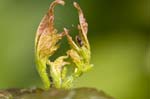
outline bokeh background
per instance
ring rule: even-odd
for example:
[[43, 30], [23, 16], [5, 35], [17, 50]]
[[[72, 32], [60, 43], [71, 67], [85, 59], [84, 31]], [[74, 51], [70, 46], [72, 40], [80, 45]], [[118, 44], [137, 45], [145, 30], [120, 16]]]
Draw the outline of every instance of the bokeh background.
[[[74, 34], [78, 20], [76, 9], [73, 8], [72, 3], [73, 1], [77, 1], [81, 6], [84, 12], [86, 18], [89, 24], [89, 30], [88, 35], [92, 50], [92, 63], [94, 64], [94, 68], [89, 72], [82, 76], [82, 77], [75, 81], [75, 87], [93, 87], [102, 90], [118, 99], [150, 99], [150, 84], [149, 80], [150, 76], [150, 0], [66, 0], [67, 3], [65, 7], [60, 6], [56, 7], [55, 16], [56, 14], [55, 26], [61, 31], [63, 27], [69, 28]], [[0, 89], [16, 87], [22, 88], [27, 87], [27, 88], [36, 86], [40, 87], [42, 83], [37, 72], [35, 67], [34, 56], [34, 41], [36, 30], [41, 19], [48, 9], [50, 4], [53, 0], [0, 0]]]

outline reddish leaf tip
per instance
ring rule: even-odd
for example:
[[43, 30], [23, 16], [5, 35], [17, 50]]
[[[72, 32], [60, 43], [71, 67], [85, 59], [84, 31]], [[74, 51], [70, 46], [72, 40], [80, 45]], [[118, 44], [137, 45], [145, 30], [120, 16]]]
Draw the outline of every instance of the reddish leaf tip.
[[62, 0], [54, 0], [59, 4], [64, 5], [66, 3]]

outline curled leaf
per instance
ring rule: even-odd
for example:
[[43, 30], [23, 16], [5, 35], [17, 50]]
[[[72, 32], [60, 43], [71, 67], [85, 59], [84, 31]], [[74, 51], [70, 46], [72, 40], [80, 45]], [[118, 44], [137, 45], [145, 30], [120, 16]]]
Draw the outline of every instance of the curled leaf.
[[84, 15], [83, 12], [78, 3], [75, 2], [73, 3], [75, 8], [78, 10], [79, 18], [79, 22], [81, 26], [82, 32], [86, 35], [87, 35], [88, 29], [88, 25], [85, 18], [84, 19]]
[[58, 48], [57, 42], [62, 38], [63, 34], [61, 33], [62, 34], [57, 33], [57, 31], [54, 27], [54, 7], [59, 4], [64, 5], [64, 1], [60, 0], [55, 0], [50, 6], [48, 13], [46, 14], [40, 23], [40, 24], [37, 30], [35, 44], [37, 52], [40, 52], [38, 53], [40, 57], [41, 56], [43, 57], [41, 58], [46, 57], [47, 57], [53, 54]]
[[62, 76], [66, 76], [62, 74], [63, 69], [64, 71], [64, 66], [69, 64], [69, 62], [67, 62], [63, 61], [69, 57], [66, 56], [61, 56], [57, 58], [54, 62], [50, 62], [49, 60], [48, 65], [50, 65], [50, 73], [53, 78], [54, 78], [53, 81], [54, 85], [52, 85], [56, 88], [61, 88], [62, 82], [63, 84], [62, 80]]
[[84, 17], [83, 13], [79, 5], [75, 2], [74, 3], [74, 7], [78, 10], [79, 18], [79, 23], [78, 27], [79, 33], [76, 37], [76, 41], [77, 43], [74, 42], [68, 32], [69, 32], [65, 27], [64, 30], [67, 37], [69, 43], [71, 47], [71, 48], [72, 49], [67, 52], [68, 56], [72, 59], [73, 63], [76, 65], [75, 74], [74, 73], [75, 77], [78, 77], [83, 73], [90, 69], [90, 68], [94, 65], [90, 64], [90, 61], [91, 55], [89, 42], [87, 36], [88, 29], [88, 25], [85, 18]]
[[46, 71], [47, 67], [46, 64], [47, 66], [47, 61], [49, 57], [53, 55], [58, 48], [60, 46], [57, 44], [59, 40], [63, 37], [63, 34], [61, 33], [57, 33], [57, 31], [54, 27], [54, 7], [59, 4], [64, 5], [64, 1], [62, 0], [56, 0], [52, 2], [50, 6], [49, 10], [40, 23], [40, 24], [37, 30], [35, 42], [35, 51], [36, 55], [37, 69], [44, 83], [46, 89], [48, 89], [50, 86], [50, 82], [49, 78], [50, 74], [49, 76]]

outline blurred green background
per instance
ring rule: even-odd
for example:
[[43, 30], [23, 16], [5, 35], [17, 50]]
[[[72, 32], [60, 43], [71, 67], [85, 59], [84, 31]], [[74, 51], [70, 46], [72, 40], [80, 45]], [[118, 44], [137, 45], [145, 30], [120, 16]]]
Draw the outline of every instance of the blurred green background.
[[[60, 6], [56, 7], [56, 17], [55, 24], [57, 28], [61, 31], [63, 27], [71, 28], [74, 32], [78, 21], [77, 14], [76, 10], [73, 8], [72, 3], [73, 1], [77, 1], [81, 6], [84, 12], [86, 18], [89, 24], [89, 29], [88, 36], [91, 44], [92, 52], [92, 63], [94, 64], [94, 68], [79, 79], [75, 81], [75, 87], [94, 87], [98, 89], [102, 90], [118, 99], [150, 99], [150, 60], [150, 0], [66, 0], [67, 3], [65, 7]], [[52, 0], [0, 0], [0, 88], [25, 87], [41, 86], [42, 84], [38, 74], [35, 67], [34, 58], [34, 39], [36, 30], [41, 19], [48, 9], [50, 4]]]

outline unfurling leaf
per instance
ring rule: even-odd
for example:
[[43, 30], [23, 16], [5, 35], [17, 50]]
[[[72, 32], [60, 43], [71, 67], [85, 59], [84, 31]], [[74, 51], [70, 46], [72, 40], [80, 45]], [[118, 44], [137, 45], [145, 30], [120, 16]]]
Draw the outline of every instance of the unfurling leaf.
[[50, 86], [50, 79], [49, 81], [50, 76], [47, 72], [47, 62], [49, 57], [53, 55], [58, 48], [60, 46], [56, 43], [63, 37], [63, 34], [61, 33], [57, 33], [57, 31], [54, 27], [54, 7], [58, 4], [64, 5], [64, 1], [60, 0], [55, 0], [50, 6], [49, 10], [40, 23], [40, 24], [37, 31], [36, 35], [35, 44], [35, 50], [37, 66], [37, 69], [44, 83], [46, 89], [48, 89]]
[[87, 36], [88, 29], [88, 25], [85, 18], [84, 17], [83, 13], [79, 5], [75, 2], [74, 3], [74, 7], [78, 10], [79, 18], [79, 23], [78, 27], [79, 31], [79, 35], [76, 36], [76, 40], [77, 44], [73, 41], [71, 36], [68, 33], [68, 31], [65, 27], [64, 30], [66, 35], [69, 43], [71, 47], [71, 51], [70, 49], [67, 53], [69, 57], [70, 55], [70, 57], [74, 63], [75, 65], [76, 63], [76, 70], [75, 75], [76, 77], [80, 76], [83, 72], [85, 72], [91, 68], [94, 65], [90, 64], [90, 61], [91, 55], [89, 42]]
[[[35, 41], [35, 54], [37, 66], [37, 69], [40, 75], [45, 87], [45, 89], [49, 89], [51, 87], [59, 88], [63, 88], [67, 89], [71, 87], [74, 80], [80, 76], [85, 72], [89, 70], [92, 66], [90, 63], [90, 61], [91, 55], [89, 42], [87, 36], [88, 29], [88, 25], [81, 9], [79, 5], [75, 2], [73, 3], [75, 8], [78, 10], [79, 18], [79, 23], [78, 27], [79, 33], [76, 37], [76, 42], [73, 41], [71, 35], [70, 37], [69, 32], [65, 27], [64, 30], [62, 33], [58, 33], [56, 28], [54, 26], [54, 7], [59, 4], [64, 5], [65, 2], [62, 0], [56, 0], [51, 3], [49, 10], [42, 20], [37, 30]], [[68, 44], [70, 45], [70, 49], [68, 49], [65, 56], [61, 56], [61, 55], [53, 61], [51, 60], [50, 59], [57, 50], [59, 47], [60, 43], [57, 43], [65, 36], [66, 36], [68, 40]], [[75, 65], [74, 70], [68, 75], [69, 66], [71, 65]]]

